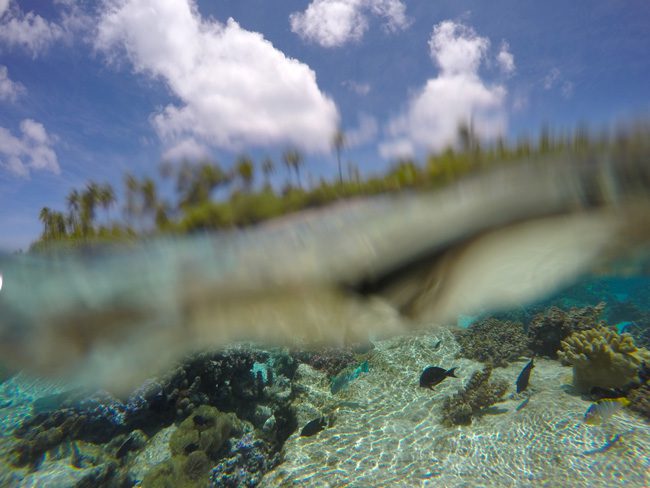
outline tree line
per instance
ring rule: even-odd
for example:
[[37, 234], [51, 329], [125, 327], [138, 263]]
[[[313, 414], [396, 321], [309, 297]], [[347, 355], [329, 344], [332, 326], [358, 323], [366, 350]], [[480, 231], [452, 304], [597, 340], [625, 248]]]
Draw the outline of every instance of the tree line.
[[[242, 155], [227, 169], [215, 161], [186, 162], [176, 165], [165, 163], [160, 166], [160, 179], [146, 176], [139, 178], [131, 174], [125, 175], [121, 212], [112, 213], [118, 203], [115, 190], [111, 185], [88, 182], [84, 188], [71, 190], [66, 199], [66, 210], [61, 211], [43, 207], [39, 216], [43, 226], [42, 234], [32, 249], [43, 248], [54, 242], [66, 242], [72, 244], [130, 239], [152, 234], [181, 233], [243, 227], [306, 208], [322, 206], [339, 199], [397, 191], [405, 188], [426, 189], [446, 184], [467, 174], [490, 167], [567, 152], [603, 150], [613, 141], [605, 134], [593, 136], [582, 127], [569, 134], [557, 135], [544, 128], [536, 139], [525, 138], [509, 143], [502, 138], [489, 145], [481, 143], [470, 126], [461, 125], [458, 130], [457, 143], [438, 153], [431, 153], [421, 163], [413, 159], [396, 160], [384, 174], [362, 177], [357, 167], [350, 162], [348, 174], [343, 174], [341, 156], [346, 143], [344, 132], [338, 131], [331, 142], [336, 156], [338, 173], [331, 182], [325, 179], [305, 185], [301, 176], [306, 157], [296, 148], [285, 149], [282, 158], [287, 174], [286, 185], [275, 189], [270, 180], [279, 168], [269, 156], [256, 163], [248, 156]], [[636, 144], [635, 139], [646, 137], [648, 132], [638, 130], [619, 135], [618, 143]], [[163, 181], [172, 181], [174, 189], [174, 199], [164, 198], [159, 189]]]

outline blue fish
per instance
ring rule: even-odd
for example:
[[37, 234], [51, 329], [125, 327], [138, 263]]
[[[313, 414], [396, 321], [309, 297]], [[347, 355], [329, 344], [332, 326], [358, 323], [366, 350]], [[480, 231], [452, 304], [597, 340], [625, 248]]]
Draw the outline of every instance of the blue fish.
[[363, 373], [369, 373], [369, 367], [367, 360], [362, 363], [349, 374], [342, 374], [335, 377], [332, 380], [330, 389], [332, 394], [335, 394], [350, 384], [354, 380], [359, 377]]
[[530, 376], [532, 369], [534, 366], [534, 356], [526, 365], [521, 372], [517, 379], [516, 384], [516, 392], [519, 393], [526, 390], [528, 386]]

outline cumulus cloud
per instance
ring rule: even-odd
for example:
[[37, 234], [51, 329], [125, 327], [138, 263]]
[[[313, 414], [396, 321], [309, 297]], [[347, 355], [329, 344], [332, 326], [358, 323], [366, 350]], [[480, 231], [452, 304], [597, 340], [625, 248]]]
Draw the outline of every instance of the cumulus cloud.
[[28, 177], [31, 171], [49, 171], [56, 174], [60, 174], [60, 169], [55, 151], [52, 147], [54, 142], [52, 138], [46, 131], [43, 125], [30, 119], [24, 119], [20, 125], [21, 136], [16, 136], [6, 129], [0, 126], [0, 167], [18, 176]]
[[429, 44], [431, 57], [440, 69], [438, 76], [429, 80], [410, 100], [405, 111], [389, 122], [387, 129], [390, 138], [379, 146], [380, 154], [385, 157], [411, 156], [416, 149], [439, 150], [455, 142], [459, 123], [471, 123], [478, 138], [491, 139], [504, 132], [507, 120], [505, 108], [506, 88], [500, 84], [488, 85], [479, 76], [479, 67], [486, 61], [490, 43], [488, 39], [480, 36], [469, 26], [451, 21], [444, 21], [434, 27]]
[[25, 91], [24, 86], [21, 84], [13, 81], [9, 78], [8, 74], [8, 70], [6, 66], [0, 65], [0, 101], [8, 100], [9, 101], [13, 101], [21, 94]]
[[162, 80], [180, 101], [179, 105], [169, 105], [152, 116], [152, 122], [160, 137], [171, 146], [191, 137], [198, 143], [235, 150], [247, 145], [295, 144], [305, 150], [328, 151], [331, 138], [337, 127], [339, 116], [334, 102], [319, 90], [314, 71], [298, 60], [287, 57], [260, 34], [243, 29], [233, 18], [223, 24], [215, 20], [202, 18], [192, 0], [110, 0], [100, 18], [95, 47], [114, 59], [124, 52], [136, 71]]
[[0, 0], [0, 42], [4, 43], [10, 46], [20, 46], [30, 52], [34, 57], [46, 50], [53, 43], [68, 36], [66, 30], [57, 23], [48, 21], [33, 12], [24, 13], [17, 5], [11, 6], [9, 0]]
[[399, 0], [313, 0], [304, 12], [295, 12], [290, 15], [290, 23], [292, 31], [304, 39], [311, 41], [328, 48], [339, 47], [349, 42], [360, 40], [368, 27], [368, 15], [375, 15], [381, 17], [384, 21], [384, 27], [391, 32], [408, 27], [405, 4]]
[[500, 50], [497, 56], [497, 61], [503, 73], [507, 75], [511, 75], [515, 70], [514, 56], [509, 51], [510, 48], [508, 42], [502, 42]]
[[210, 153], [209, 149], [204, 145], [198, 142], [194, 138], [191, 137], [184, 139], [177, 142], [165, 151], [162, 158], [166, 161], [179, 162], [177, 161], [187, 160], [194, 161], [203, 159], [209, 157]]

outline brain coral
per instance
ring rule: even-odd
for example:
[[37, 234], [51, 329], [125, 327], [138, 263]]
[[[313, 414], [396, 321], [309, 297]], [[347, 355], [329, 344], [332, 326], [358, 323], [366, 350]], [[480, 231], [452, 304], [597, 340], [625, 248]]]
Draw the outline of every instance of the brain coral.
[[612, 329], [603, 326], [592, 329], [576, 332], [561, 342], [561, 348], [558, 355], [563, 364], [573, 366], [573, 384], [580, 392], [587, 392], [594, 386], [609, 388], [621, 388], [629, 383], [638, 381], [638, 370], [643, 361], [650, 361], [650, 352], [636, 347], [632, 338], [629, 334], [618, 334]]

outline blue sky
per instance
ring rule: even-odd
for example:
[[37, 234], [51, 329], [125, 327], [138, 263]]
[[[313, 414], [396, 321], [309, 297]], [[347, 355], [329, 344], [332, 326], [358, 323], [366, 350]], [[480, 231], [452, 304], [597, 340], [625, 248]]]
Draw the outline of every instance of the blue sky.
[[648, 116], [650, 109], [650, 4], [646, 0], [547, 2], [432, 0], [111, 0], [0, 0], [0, 249], [26, 248], [39, 234], [38, 212], [43, 205], [63, 210], [66, 193], [90, 180], [112, 183], [119, 191], [124, 172], [155, 175], [160, 161], [209, 156], [227, 166], [242, 152], [259, 159], [268, 154], [278, 162], [285, 147], [297, 144], [306, 155], [308, 172], [314, 178], [335, 176], [337, 169], [330, 145], [332, 131], [341, 126], [349, 141], [342, 158], [355, 162], [364, 172], [381, 171], [400, 155], [422, 155], [451, 143], [457, 122], [471, 117], [482, 139], [537, 133], [544, 124], [564, 130], [582, 123], [597, 129]]

